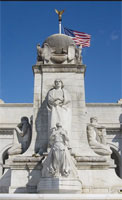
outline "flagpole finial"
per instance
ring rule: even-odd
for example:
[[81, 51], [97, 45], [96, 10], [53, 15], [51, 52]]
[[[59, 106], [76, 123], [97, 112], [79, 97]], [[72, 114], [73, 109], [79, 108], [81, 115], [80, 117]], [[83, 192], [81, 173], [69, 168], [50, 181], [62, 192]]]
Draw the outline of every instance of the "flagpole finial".
[[59, 22], [62, 21], [62, 15], [64, 12], [64, 10], [60, 11], [59, 12], [56, 8], [55, 11], [58, 15]]
[[61, 34], [61, 27], [62, 15], [64, 12], [64, 10], [60, 11], [59, 12], [56, 8], [55, 11], [58, 15], [59, 23], [59, 34]]

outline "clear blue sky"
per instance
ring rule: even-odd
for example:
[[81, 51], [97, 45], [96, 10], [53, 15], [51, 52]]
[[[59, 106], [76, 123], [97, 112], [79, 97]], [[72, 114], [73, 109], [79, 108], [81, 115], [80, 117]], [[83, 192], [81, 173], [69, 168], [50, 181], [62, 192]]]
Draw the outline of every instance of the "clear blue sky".
[[29, 103], [33, 102], [33, 78], [32, 65], [36, 64], [36, 56], [37, 58], [36, 46], [39, 42], [41, 45], [47, 37], [58, 32], [58, 20], [57, 15], [54, 10], [55, 8], [59, 10], [65, 9], [62, 22], [63, 26], [75, 30], [91, 34], [91, 48], [87, 47], [83, 49], [83, 62], [87, 67], [85, 77], [85, 88], [86, 102], [117, 102], [122, 96], [122, 59], [121, 50], [122, 44], [121, 40], [122, 28], [121, 2], [117, 1], [68, 1], [23, 1], [6, 1], [1, 2], [1, 18], [0, 45], [1, 49], [0, 78], [0, 99], [3, 99], [7, 103]]

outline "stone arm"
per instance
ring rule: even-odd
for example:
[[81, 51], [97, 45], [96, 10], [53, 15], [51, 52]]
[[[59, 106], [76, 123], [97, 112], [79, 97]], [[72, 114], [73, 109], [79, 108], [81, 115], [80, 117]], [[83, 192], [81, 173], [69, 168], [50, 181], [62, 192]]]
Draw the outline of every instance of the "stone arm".
[[54, 105], [54, 99], [50, 93], [50, 91], [48, 94], [47, 105], [49, 109], [53, 109], [52, 108]]
[[63, 130], [62, 133], [64, 144], [67, 146], [69, 146], [69, 139], [66, 131]]
[[63, 106], [67, 107], [71, 106], [71, 101], [72, 103], [71, 98], [71, 97], [69, 93], [67, 92], [69, 91], [67, 91], [64, 89], [63, 88], [64, 96]]
[[63, 104], [64, 107], [66, 105], [72, 102], [69, 100], [67, 102], [66, 100]]
[[98, 124], [97, 125], [96, 127], [100, 129], [105, 129], [105, 126], [102, 126]]
[[22, 137], [26, 134], [28, 127], [28, 125], [27, 124], [23, 124], [22, 126], [22, 130], [18, 127], [15, 128], [15, 129], [20, 136]]
[[15, 129], [20, 136], [23, 137], [23, 132], [19, 129], [21, 128], [17, 127]]
[[69, 139], [66, 133], [65, 136], [65, 141], [68, 141], [69, 143]]
[[96, 138], [94, 134], [93, 135], [94, 129], [93, 125], [92, 127], [91, 124], [88, 124], [87, 129], [88, 141], [91, 142], [96, 141]]
[[100, 137], [100, 141], [101, 143], [106, 145], [106, 130], [107, 129], [103, 128], [98, 132], [100, 132], [99, 137]]
[[105, 126], [102, 126], [98, 124], [95, 126], [95, 128], [97, 135], [97, 140], [101, 143], [106, 145], [106, 130]]
[[[95, 142], [95, 140], [100, 143], [105, 144], [106, 144], [106, 130], [104, 126], [96, 125], [89, 124], [87, 128], [88, 136], [89, 141], [93, 140], [92, 141], [94, 140]], [[93, 135], [93, 131], [97, 132], [96, 133], [96, 137], [94, 136]]]
[[49, 139], [49, 147], [52, 147], [55, 141], [55, 133], [52, 133]]
[[63, 105], [63, 101], [59, 98], [54, 99], [50, 93], [48, 95], [48, 106], [51, 110], [53, 106], [56, 107], [57, 105], [62, 106]]

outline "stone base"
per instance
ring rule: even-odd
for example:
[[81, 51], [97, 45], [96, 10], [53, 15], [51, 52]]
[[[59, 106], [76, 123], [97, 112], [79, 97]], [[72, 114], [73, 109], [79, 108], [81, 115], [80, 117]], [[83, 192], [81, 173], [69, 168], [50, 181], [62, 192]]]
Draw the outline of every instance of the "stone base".
[[66, 178], [41, 178], [39, 183], [37, 187], [37, 192], [40, 193], [82, 193], [82, 186], [80, 181], [76, 179]]
[[122, 200], [122, 194], [0, 194], [0, 200], [9, 200], [7, 199], [12, 200], [45, 200], [43, 199], [48, 200]]
[[[101, 160], [89, 160], [90, 159], [89, 157], [81, 160], [81, 158], [77, 160], [77, 164], [76, 166], [78, 171], [79, 179], [65, 178], [59, 177], [61, 178], [42, 178], [41, 176], [41, 172], [42, 166], [41, 164], [43, 157], [30, 157], [18, 156], [6, 162], [10, 167], [11, 174], [10, 178], [11, 180], [8, 186], [9, 188], [9, 193], [64, 193], [85, 193], [89, 194], [89, 193], [93, 194], [97, 193], [101, 194], [102, 193], [120, 193], [121, 190], [122, 192], [122, 179], [121, 179], [117, 176], [115, 172], [114, 165], [109, 161], [106, 162], [101, 159]], [[5, 178], [7, 174], [6, 175], [5, 173], [3, 178]], [[6, 187], [6, 191], [8, 192]]]
[[10, 159], [7, 162], [7, 163], [10, 167], [11, 171], [11, 183], [9, 189], [9, 193], [36, 193], [37, 191], [37, 185], [40, 179], [41, 175], [41, 159], [42, 161], [43, 157], [37, 157], [21, 156], [17, 156]]

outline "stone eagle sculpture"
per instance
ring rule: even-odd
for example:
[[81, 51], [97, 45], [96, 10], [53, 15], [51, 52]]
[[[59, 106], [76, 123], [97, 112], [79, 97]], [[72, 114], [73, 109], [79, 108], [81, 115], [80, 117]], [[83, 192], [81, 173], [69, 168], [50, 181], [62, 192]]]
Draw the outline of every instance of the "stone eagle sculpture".
[[59, 12], [56, 8], [55, 11], [58, 15], [59, 17], [59, 21], [63, 20], [62, 19], [62, 15], [64, 12], [64, 10], [60, 11]]

